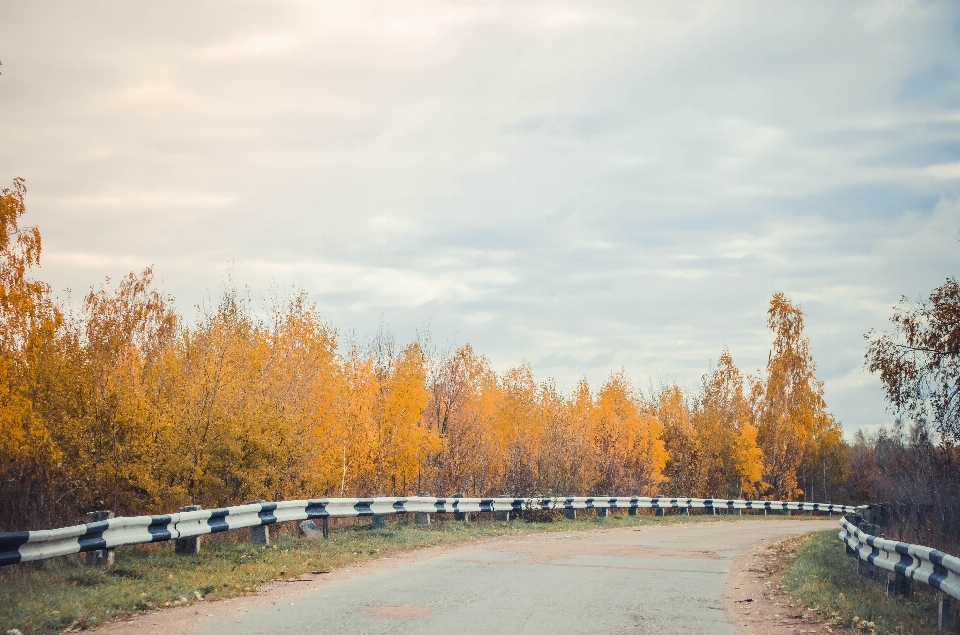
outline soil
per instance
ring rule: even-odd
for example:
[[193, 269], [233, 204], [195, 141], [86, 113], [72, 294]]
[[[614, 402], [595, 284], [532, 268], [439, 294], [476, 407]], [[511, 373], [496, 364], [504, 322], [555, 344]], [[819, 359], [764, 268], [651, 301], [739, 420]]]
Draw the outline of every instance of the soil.
[[723, 602], [728, 622], [744, 635], [771, 635], [787, 633], [840, 633], [849, 632], [844, 627], [831, 624], [829, 617], [793, 601], [783, 590], [780, 582], [782, 572], [788, 562], [788, 555], [810, 536], [798, 536], [771, 543], [762, 542], [749, 548], [734, 558], [727, 581]]

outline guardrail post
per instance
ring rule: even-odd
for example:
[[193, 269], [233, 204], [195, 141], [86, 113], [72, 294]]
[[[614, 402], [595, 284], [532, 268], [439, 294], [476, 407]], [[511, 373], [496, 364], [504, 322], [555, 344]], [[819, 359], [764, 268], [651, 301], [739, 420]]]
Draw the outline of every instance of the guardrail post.
[[655, 511], [655, 516], [660, 517], [664, 516], [664, 508], [658, 506]]
[[[469, 514], [466, 512], [454, 511], [454, 520], [462, 522], [469, 522]], [[462, 493], [457, 493], [452, 496], [452, 498], [463, 498], [466, 496]]]
[[[175, 553], [183, 555], [195, 555], [199, 553], [200, 549], [200, 536], [180, 538], [175, 540]], [[187, 512], [198, 511], [202, 509], [201, 505], [192, 505], [179, 508], [178, 512]]]
[[510, 520], [510, 511], [495, 511], [495, 520], [501, 522], [506, 522]]
[[[386, 524], [386, 516], [381, 514], [373, 514], [371, 517], [371, 529], [384, 529]], [[372, 498], [381, 498], [384, 496], [381, 494], [372, 496]]]
[[872, 578], [876, 577], [876, 566], [862, 559], [858, 559], [858, 574], [865, 577]]
[[711, 505], [709, 509], [709, 515], [714, 516], [718, 515], [717, 508]]
[[[423, 526], [429, 525], [431, 521], [430, 512], [421, 512], [417, 511], [419, 512], [415, 512], [415, 524]], [[418, 492], [416, 496], [419, 497], [427, 497], [430, 495], [422, 492]]]
[[886, 583], [886, 592], [888, 597], [894, 597], [899, 595], [905, 597], [910, 597], [912, 589], [912, 580], [901, 574], [894, 572], [887, 572]]
[[636, 516], [638, 512], [638, 508], [637, 507], [633, 507], [631, 506], [628, 510], [628, 515], [631, 516]]
[[938, 630], [942, 632], [947, 632], [951, 630], [952, 617], [951, 612], [951, 597], [941, 591], [937, 593], [939, 594], [938, 616]]
[[608, 508], [594, 508], [596, 509], [596, 513], [598, 518], [606, 518], [608, 515]]
[[328, 517], [322, 517], [322, 535], [325, 539], [329, 538], [329, 521]]
[[[253, 544], [258, 544], [267, 545], [270, 541], [270, 533], [269, 526], [265, 525], [259, 525], [257, 526], [252, 526], [248, 528], [248, 541]], [[259, 498], [258, 500], [248, 501], [247, 504], [262, 504], [268, 501]]]
[[689, 516], [690, 514], [690, 508], [688, 507], [684, 507], [681, 513], [686, 516]]
[[573, 508], [564, 508], [563, 513], [564, 517], [570, 520], [576, 520], [576, 514], [577, 510]]
[[[85, 561], [86, 565], [91, 567], [110, 566], [114, 565], [114, 549], [108, 548], [86, 552]], [[114, 512], [109, 510], [101, 510], [86, 513], [86, 522], [89, 523], [101, 522], [114, 517]]]

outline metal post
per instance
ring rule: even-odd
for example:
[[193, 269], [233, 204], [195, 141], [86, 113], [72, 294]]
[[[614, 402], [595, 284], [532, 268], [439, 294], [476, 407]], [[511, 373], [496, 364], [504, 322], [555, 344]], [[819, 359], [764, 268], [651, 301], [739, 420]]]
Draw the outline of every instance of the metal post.
[[638, 512], [638, 508], [636, 507], [630, 507], [628, 510], [628, 515], [631, 516], [636, 516]]
[[951, 597], [940, 591], [938, 594], [939, 596], [938, 615], [938, 630], [942, 632], [947, 632], [951, 630]]
[[[257, 526], [252, 526], [248, 528], [248, 541], [253, 544], [258, 544], [267, 545], [270, 541], [270, 533], [269, 526], [265, 525], [259, 525]], [[247, 504], [262, 504], [268, 502], [262, 499], [252, 501], [248, 501]]]
[[329, 537], [329, 521], [328, 517], [322, 517], [322, 534], [325, 539]]
[[910, 597], [912, 589], [912, 580], [901, 574], [894, 572], [887, 572], [886, 585], [887, 597], [894, 597], [898, 595], [905, 597]]
[[[454, 520], [462, 522], [469, 522], [469, 517], [466, 512], [454, 511]], [[452, 496], [452, 498], [463, 498], [466, 496], [462, 493], [457, 493]]]
[[575, 520], [577, 516], [577, 510], [572, 508], [564, 508], [563, 513], [564, 517], [570, 520]]
[[510, 511], [495, 511], [495, 520], [501, 522], [506, 522], [510, 520]]
[[660, 507], [657, 507], [655, 511], [655, 516], [660, 517], [664, 516], [664, 508]]
[[[114, 549], [110, 548], [105, 548], [86, 552], [86, 565], [94, 567], [105, 566], [112, 566], [114, 563]], [[102, 522], [114, 517], [114, 512], [109, 510], [100, 510], [86, 513], [86, 521], [88, 524]]]
[[[429, 512], [415, 512], [415, 524], [423, 526], [430, 524], [431, 520]], [[416, 496], [419, 497], [429, 497], [429, 493], [418, 492]]]
[[596, 508], [596, 513], [598, 518], [606, 518], [608, 515], [608, 508]]
[[[381, 514], [374, 514], [371, 518], [371, 529], [384, 529], [386, 522], [386, 516]], [[371, 498], [382, 498], [384, 495], [375, 495]]]
[[686, 516], [689, 516], [690, 514], [690, 508], [688, 507], [684, 507], [682, 510], [682, 514]]
[[[178, 538], [175, 542], [175, 553], [183, 555], [195, 555], [199, 553], [200, 549], [200, 536]], [[203, 508], [199, 505], [192, 505], [179, 508], [178, 512], [187, 512], [198, 511]]]

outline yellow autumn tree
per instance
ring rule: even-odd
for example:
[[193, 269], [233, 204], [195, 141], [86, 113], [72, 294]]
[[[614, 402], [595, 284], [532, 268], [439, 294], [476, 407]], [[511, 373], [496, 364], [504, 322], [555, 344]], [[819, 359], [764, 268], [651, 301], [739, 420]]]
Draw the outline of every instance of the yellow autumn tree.
[[377, 474], [376, 485], [379, 491], [397, 495], [409, 495], [417, 492], [422, 485], [423, 468], [428, 455], [440, 449], [440, 438], [436, 431], [431, 429], [423, 415], [428, 405], [429, 395], [425, 387], [426, 373], [425, 359], [419, 344], [413, 343], [404, 349], [392, 363], [379, 374], [378, 404], [376, 410], [376, 434], [372, 452], [372, 461]]
[[154, 507], [163, 497], [151, 463], [163, 455], [158, 444], [164, 433], [157, 406], [147, 380], [151, 373], [161, 372], [165, 354], [176, 333], [178, 319], [170, 304], [170, 298], [164, 296], [152, 286], [152, 268], [138, 274], [130, 273], [113, 289], [107, 284], [85, 296], [83, 308], [82, 332], [78, 334], [82, 352], [81, 373], [83, 381], [76, 395], [80, 408], [69, 428], [74, 431], [69, 440], [70, 454], [81, 466], [75, 477], [85, 488], [84, 505], [93, 508], [110, 508], [119, 513]]
[[752, 422], [752, 414], [744, 390], [743, 377], [733, 362], [729, 352], [725, 347], [713, 373], [703, 378], [702, 387], [694, 416], [695, 433], [701, 446], [701, 468], [706, 470], [704, 485], [708, 495], [721, 498], [755, 497], [762, 488], [763, 456], [757, 442], [757, 431]]
[[776, 498], [792, 499], [803, 494], [798, 483], [798, 471], [817, 424], [826, 414], [822, 383], [815, 375], [816, 366], [809, 349], [809, 342], [803, 335], [803, 314], [799, 305], [794, 305], [784, 293], [777, 293], [772, 297], [767, 314], [768, 327], [774, 334], [774, 341], [768, 357], [765, 380], [756, 382], [750, 392], [758, 430], [757, 439], [765, 459], [764, 474], [767, 495]]
[[663, 435], [665, 447], [669, 455], [664, 471], [665, 481], [662, 487], [664, 494], [687, 497], [710, 497], [707, 475], [711, 466], [704, 456], [703, 442], [694, 424], [693, 415], [681, 387], [675, 383], [661, 391], [657, 399], [656, 416], [664, 426]]
[[55, 501], [55, 486], [58, 480], [57, 466], [63, 456], [52, 435], [42, 408], [42, 396], [52, 388], [52, 373], [57, 364], [50, 357], [56, 355], [55, 342], [64, 318], [51, 299], [49, 284], [30, 278], [30, 270], [39, 265], [42, 248], [41, 236], [37, 227], [20, 227], [20, 218], [26, 211], [25, 201], [26, 187], [23, 179], [16, 178], [12, 188], [4, 188], [0, 194], [0, 405], [0, 516], [4, 525], [15, 524], [29, 518], [46, 518]]
[[590, 411], [590, 427], [593, 437], [594, 455], [598, 468], [598, 478], [593, 488], [595, 493], [621, 495], [657, 493], [660, 484], [664, 479], [663, 471], [669, 458], [662, 438], [663, 426], [637, 395], [625, 372], [621, 370], [611, 375], [600, 388]]
[[434, 453], [428, 457], [427, 463], [430, 476], [427, 488], [430, 492], [463, 493], [475, 494], [488, 491], [493, 486], [501, 471], [497, 461], [498, 454], [492, 436], [484, 425], [499, 398], [498, 380], [487, 359], [479, 354], [469, 344], [462, 347], [436, 365], [429, 378], [430, 398], [427, 414], [431, 428], [437, 431], [443, 443], [442, 450]]

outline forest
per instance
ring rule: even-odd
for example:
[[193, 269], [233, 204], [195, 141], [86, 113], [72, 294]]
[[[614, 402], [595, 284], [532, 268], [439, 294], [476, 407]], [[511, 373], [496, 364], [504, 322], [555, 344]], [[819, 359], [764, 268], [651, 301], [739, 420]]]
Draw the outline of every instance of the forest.
[[719, 350], [716, 366], [693, 390], [673, 383], [641, 391], [622, 368], [595, 387], [583, 380], [567, 395], [551, 381], [535, 378], [529, 363], [495, 373], [489, 360], [469, 345], [438, 352], [425, 337], [399, 344], [385, 329], [367, 342], [344, 340], [301, 291], [269, 301], [269, 310], [258, 312], [231, 285], [192, 322], [181, 317], [174, 300], [156, 287], [151, 268], [93, 288], [75, 309], [55, 302], [50, 285], [33, 277], [41, 259], [41, 232], [24, 224], [26, 184], [18, 178], [0, 199], [0, 530], [38, 529], [77, 521], [86, 510], [110, 509], [121, 515], [168, 513], [183, 505], [224, 506], [259, 499], [416, 494], [451, 495], [669, 495], [857, 502], [873, 492], [848, 478], [850, 462], [863, 460], [843, 439], [841, 426], [827, 408], [806, 337], [801, 307], [779, 292], [771, 298], [766, 316], [772, 342], [765, 369], [752, 376], [739, 371], [729, 350]]

